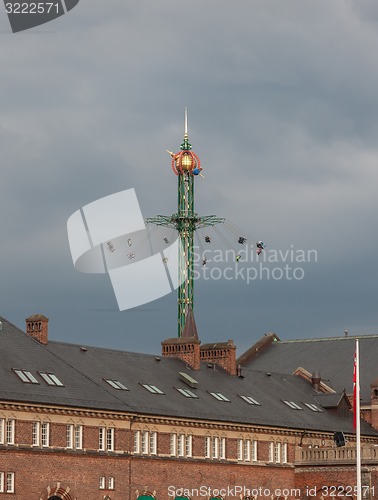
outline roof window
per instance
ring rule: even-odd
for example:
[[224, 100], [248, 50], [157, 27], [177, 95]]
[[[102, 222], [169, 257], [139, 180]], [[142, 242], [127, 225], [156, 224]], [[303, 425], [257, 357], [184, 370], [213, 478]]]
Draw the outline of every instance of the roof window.
[[141, 384], [142, 386], [150, 392], [154, 394], [164, 394], [164, 392], [160, 390], [160, 389], [153, 385], [147, 384]]
[[198, 396], [194, 393], [188, 389], [184, 388], [177, 388], [178, 391], [183, 395], [188, 398], [197, 398], [198, 400]]
[[108, 379], [104, 379], [109, 385], [118, 390], [124, 390], [128, 391], [129, 389], [123, 384], [120, 381], [116, 380]]
[[210, 394], [216, 399], [220, 401], [229, 402], [231, 401], [221, 393], [217, 392], [210, 392]]
[[52, 373], [38, 372], [39, 374], [49, 386], [57, 386], [61, 387], [65, 385], [60, 381], [56, 375]]
[[254, 405], [262, 405], [259, 402], [252, 397], [250, 396], [239, 395], [241, 398], [249, 404]]
[[39, 384], [38, 380], [33, 376], [31, 372], [25, 370], [21, 370], [15, 369], [13, 370], [22, 381], [22, 382], [26, 383]]

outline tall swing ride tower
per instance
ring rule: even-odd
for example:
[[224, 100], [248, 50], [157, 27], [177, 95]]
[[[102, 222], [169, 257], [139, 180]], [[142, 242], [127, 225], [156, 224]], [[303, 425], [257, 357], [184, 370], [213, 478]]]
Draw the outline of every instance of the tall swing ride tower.
[[195, 179], [202, 177], [200, 159], [192, 150], [188, 135], [188, 121], [187, 108], [185, 108], [184, 131], [184, 138], [178, 153], [168, 152], [172, 156], [171, 167], [178, 179], [178, 211], [170, 216], [160, 215], [147, 219], [148, 223], [176, 229], [179, 237], [178, 274], [178, 337], [182, 336], [188, 313], [194, 306], [194, 234], [197, 229], [215, 225], [221, 223], [225, 220], [214, 215], [200, 216], [194, 211], [194, 189]]

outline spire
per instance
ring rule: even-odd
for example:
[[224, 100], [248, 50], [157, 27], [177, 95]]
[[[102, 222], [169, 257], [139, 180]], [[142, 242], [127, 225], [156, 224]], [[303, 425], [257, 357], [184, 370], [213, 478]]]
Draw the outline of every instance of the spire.
[[185, 107], [184, 124], [184, 140], [180, 147], [181, 150], [185, 150], [188, 151], [192, 149], [192, 145], [188, 142], [188, 118], [187, 107]]
[[190, 307], [187, 314], [186, 319], [185, 326], [182, 335], [183, 338], [196, 337], [194, 338], [198, 339], [198, 334], [195, 320], [193, 311], [191, 307]]

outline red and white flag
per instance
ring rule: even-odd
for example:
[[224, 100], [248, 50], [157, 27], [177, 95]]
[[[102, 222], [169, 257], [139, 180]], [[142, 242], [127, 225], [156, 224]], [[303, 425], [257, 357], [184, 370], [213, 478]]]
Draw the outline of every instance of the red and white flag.
[[354, 429], [356, 429], [357, 423], [357, 413], [356, 409], [357, 395], [357, 353], [355, 350], [354, 359], [353, 380], [353, 423]]

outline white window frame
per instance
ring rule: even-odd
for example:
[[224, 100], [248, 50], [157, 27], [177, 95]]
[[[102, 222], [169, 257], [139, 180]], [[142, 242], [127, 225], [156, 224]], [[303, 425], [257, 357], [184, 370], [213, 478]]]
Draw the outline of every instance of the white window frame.
[[115, 486], [115, 480], [113, 476], [110, 476], [108, 479], [108, 489], [110, 490], [114, 490]]
[[4, 472], [0, 472], [0, 493], [3, 493], [4, 491]]
[[136, 430], [135, 432], [134, 430], [134, 454], [140, 454], [141, 448], [141, 432], [140, 430]]
[[99, 451], [105, 451], [106, 435], [106, 428], [104, 427], [99, 427]]
[[48, 422], [42, 422], [41, 425], [41, 430], [40, 434], [41, 444], [42, 447], [49, 447], [50, 443], [50, 423]]
[[15, 476], [14, 472], [7, 472], [6, 481], [6, 493], [14, 493], [14, 482]]
[[150, 431], [149, 440], [149, 453], [152, 455], [156, 455], [157, 453], [157, 432], [155, 431], [151, 432]]
[[177, 436], [175, 433], [171, 433], [170, 436], [170, 456], [176, 456], [177, 452]]
[[182, 434], [182, 433], [178, 435], [177, 442], [177, 456], [182, 457], [186, 456], [185, 455], [185, 434]]
[[254, 462], [256, 462], [258, 458], [256, 457], [258, 457], [257, 452], [258, 454], [258, 447], [257, 449], [258, 443], [257, 445], [258, 441], [255, 439], [252, 440], [251, 456], [251, 460]]
[[106, 429], [106, 450], [109, 451], [114, 451], [114, 439], [115, 435], [114, 428], [112, 427]]
[[149, 449], [149, 433], [147, 430], [143, 430], [141, 436], [141, 453], [145, 455], [148, 455]]
[[99, 488], [100, 490], [105, 489], [106, 483], [106, 477], [104, 476], [100, 476], [99, 481]]
[[226, 439], [225, 437], [221, 437], [219, 440], [219, 457], [222, 461], [223, 460], [226, 458]]
[[211, 438], [210, 436], [206, 436], [205, 439], [205, 458], [210, 458], [211, 456]]
[[269, 445], [269, 463], [273, 463], [274, 461], [274, 442], [270, 442]]
[[185, 440], [185, 453], [188, 458], [192, 457], [192, 435], [186, 435]]
[[242, 461], [244, 456], [244, 442], [242, 438], [238, 438], [237, 449], [237, 457], [238, 461]]
[[74, 439], [75, 445], [75, 449], [82, 449], [83, 445], [83, 425], [80, 424], [75, 426], [75, 434]]
[[281, 463], [281, 444], [280, 442], [276, 442], [274, 446], [274, 462], [277, 463]]
[[244, 442], [244, 447], [243, 460], [246, 462], [250, 462], [251, 460], [251, 440], [249, 439], [245, 439]]
[[5, 420], [4, 418], [0, 418], [0, 444], [4, 444], [5, 440]]
[[72, 424], [67, 424], [66, 427], [66, 448], [69, 449], [73, 449], [74, 447], [74, 425]]
[[14, 445], [15, 441], [15, 420], [13, 419], [7, 419], [6, 422], [6, 444], [9, 445]]
[[32, 425], [32, 446], [35, 447], [39, 447], [40, 445], [40, 422], [38, 421], [34, 421]]
[[211, 441], [213, 442], [211, 443], [212, 449], [212, 458], [214, 459], [218, 459], [219, 457], [219, 437], [217, 436], [213, 436]]
[[286, 442], [283, 442], [281, 448], [281, 462], [283, 463], [287, 463], [287, 455], [288, 447]]

